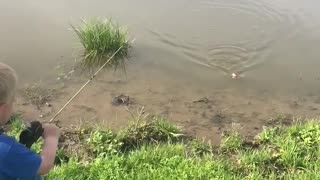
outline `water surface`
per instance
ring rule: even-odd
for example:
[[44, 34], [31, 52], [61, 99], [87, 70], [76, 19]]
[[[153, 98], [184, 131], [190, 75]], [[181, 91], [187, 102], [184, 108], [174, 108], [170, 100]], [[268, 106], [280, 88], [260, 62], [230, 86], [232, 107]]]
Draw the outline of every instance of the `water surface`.
[[[0, 2], [0, 20], [2, 25], [0, 29], [0, 59], [14, 67], [18, 72], [22, 83], [41, 81], [51, 83], [56, 81], [57, 73], [55, 67], [62, 63], [66, 67], [71, 67], [82, 48], [73, 32], [69, 30], [70, 23], [79, 23], [80, 19], [95, 16], [106, 17], [111, 16], [130, 29], [132, 37], [136, 38], [128, 66], [127, 79], [105, 74], [106, 80], [92, 85], [77, 101], [94, 109], [91, 118], [106, 118], [110, 126], [118, 126], [124, 123], [121, 119], [122, 113], [110, 106], [109, 101], [112, 96], [123, 92], [135, 97], [139, 104], [145, 105], [151, 111], [162, 113], [189, 127], [199, 135], [208, 135], [223, 124], [237, 123], [256, 126], [272, 113], [281, 113], [318, 115], [320, 84], [320, 52], [318, 48], [320, 40], [320, 13], [317, 8], [320, 2], [315, 0], [200, 0], [196, 1], [186, 0], [137, 1], [123, 0], [118, 1], [104, 0], [58, 0], [54, 1], [40, 0], [29, 1], [4, 0]], [[57, 102], [57, 106], [62, 104], [82, 83], [71, 83]], [[216, 104], [204, 107], [189, 103], [206, 96], [215, 99]], [[72, 108], [61, 118], [75, 119], [84, 116], [81, 108]], [[217, 123], [214, 118], [219, 111], [226, 113], [226, 117]], [[230, 76], [234, 72], [240, 73], [241, 79], [233, 80]], [[124, 80], [122, 84], [113, 84], [116, 78]]]

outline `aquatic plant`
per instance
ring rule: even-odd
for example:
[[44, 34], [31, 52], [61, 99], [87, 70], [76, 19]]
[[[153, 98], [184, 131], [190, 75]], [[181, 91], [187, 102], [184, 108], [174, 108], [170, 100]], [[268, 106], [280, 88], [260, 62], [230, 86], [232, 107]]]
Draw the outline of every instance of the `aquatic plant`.
[[91, 69], [94, 68], [99, 67], [106, 63], [113, 54], [116, 53], [113, 58], [109, 61], [106, 67], [112, 67], [116, 69], [117, 67], [125, 68], [125, 60], [128, 55], [128, 51], [130, 47], [129, 43], [127, 39], [127, 30], [120, 26], [110, 18], [104, 19], [96, 18], [92, 18], [87, 20], [83, 19], [82, 24], [76, 27], [76, 26], [71, 25], [73, 30], [77, 35], [81, 43], [84, 48], [84, 53], [81, 59], [80, 63], [82, 67]]

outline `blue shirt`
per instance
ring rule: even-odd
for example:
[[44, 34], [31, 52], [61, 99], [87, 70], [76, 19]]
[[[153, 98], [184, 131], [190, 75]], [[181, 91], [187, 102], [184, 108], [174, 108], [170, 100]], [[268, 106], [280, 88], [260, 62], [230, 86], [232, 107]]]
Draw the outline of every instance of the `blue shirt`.
[[3, 134], [0, 134], [0, 180], [34, 180], [39, 178], [37, 172], [40, 166], [41, 162], [41, 157], [37, 154], [18, 142], [13, 138], [7, 136]]

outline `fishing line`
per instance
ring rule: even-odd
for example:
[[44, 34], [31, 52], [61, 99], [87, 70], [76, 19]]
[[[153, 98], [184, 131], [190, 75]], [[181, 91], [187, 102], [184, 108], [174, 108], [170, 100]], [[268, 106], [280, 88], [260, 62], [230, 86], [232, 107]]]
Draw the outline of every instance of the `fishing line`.
[[[49, 122], [50, 123], [54, 121], [61, 113], [73, 100], [78, 94], [80, 94], [81, 91], [92, 81], [101, 70], [105, 67], [118, 52], [122, 49], [124, 45], [123, 45], [119, 47], [105, 63], [97, 70], [83, 86], [69, 99], [66, 103], [52, 118]], [[135, 37], [131, 42], [132, 44], [135, 40]], [[127, 40], [126, 43], [128, 42]]]

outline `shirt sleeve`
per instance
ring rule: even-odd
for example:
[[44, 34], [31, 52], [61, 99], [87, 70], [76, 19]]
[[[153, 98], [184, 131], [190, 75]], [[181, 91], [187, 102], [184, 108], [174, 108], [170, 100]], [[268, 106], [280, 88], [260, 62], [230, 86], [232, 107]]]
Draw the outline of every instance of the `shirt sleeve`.
[[19, 178], [35, 176], [37, 175], [37, 172], [41, 164], [41, 158], [39, 155], [27, 148], [23, 145], [17, 142], [13, 142], [11, 148], [8, 152], [7, 156], [3, 159], [4, 161], [5, 167], [2, 167], [6, 174], [13, 177], [17, 177]]

